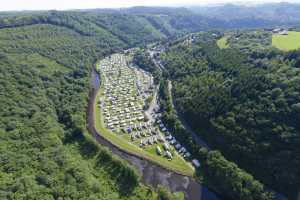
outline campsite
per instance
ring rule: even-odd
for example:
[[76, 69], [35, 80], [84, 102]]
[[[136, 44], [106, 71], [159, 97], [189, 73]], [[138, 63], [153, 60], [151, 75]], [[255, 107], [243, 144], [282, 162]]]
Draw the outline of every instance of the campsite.
[[[194, 170], [191, 154], [185, 149], [183, 145], [179, 144], [165, 126], [160, 119], [161, 115], [159, 112], [159, 101], [157, 97], [157, 87], [154, 83], [153, 78], [151, 74], [133, 65], [130, 57], [123, 54], [114, 54], [100, 61], [97, 69], [101, 78], [101, 84], [95, 107], [95, 126], [99, 133], [106, 139], [121, 149], [133, 154], [147, 159], [166, 168], [185, 175], [193, 176]], [[150, 107], [145, 105], [148, 98], [153, 100], [149, 103], [155, 105]]]

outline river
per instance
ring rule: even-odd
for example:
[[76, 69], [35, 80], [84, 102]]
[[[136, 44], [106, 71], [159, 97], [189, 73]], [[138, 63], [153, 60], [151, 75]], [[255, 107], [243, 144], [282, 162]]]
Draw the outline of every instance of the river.
[[93, 106], [95, 99], [95, 97], [100, 85], [100, 78], [98, 73], [93, 68], [91, 75], [91, 91], [89, 96], [88, 113], [88, 128], [94, 139], [100, 144], [105, 146], [109, 149], [116, 155], [124, 159], [137, 169], [141, 177], [141, 181], [146, 185], [154, 187], [158, 185], [163, 185], [168, 188], [173, 192], [183, 192], [186, 200], [219, 200], [214, 193], [210, 191], [204, 186], [195, 181], [192, 177], [183, 176], [178, 174], [174, 172], [163, 168], [147, 160], [129, 154], [119, 149], [106, 140], [98, 134], [94, 127], [93, 111]]

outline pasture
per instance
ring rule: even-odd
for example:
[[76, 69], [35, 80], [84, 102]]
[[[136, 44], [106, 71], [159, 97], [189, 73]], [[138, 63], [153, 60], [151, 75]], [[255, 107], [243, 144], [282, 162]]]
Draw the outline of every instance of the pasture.
[[300, 48], [300, 32], [290, 31], [289, 30], [288, 35], [279, 35], [277, 34], [272, 36], [272, 45], [277, 48], [281, 50], [286, 51], [295, 50]]

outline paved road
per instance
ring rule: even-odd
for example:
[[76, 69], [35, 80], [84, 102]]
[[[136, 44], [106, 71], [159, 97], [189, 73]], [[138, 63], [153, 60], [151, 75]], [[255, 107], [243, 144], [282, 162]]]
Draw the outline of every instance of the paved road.
[[196, 143], [196, 144], [209, 150], [211, 150], [211, 149], [208, 145], [199, 135], [199, 134], [194, 131], [188, 124], [183, 117], [178, 111], [176, 108], [176, 104], [174, 96], [172, 90], [172, 83], [169, 79], [168, 81], [168, 87], [169, 93], [171, 97], [172, 102], [172, 106], [175, 112], [178, 117], [178, 118], [181, 122], [184, 128], [189, 132]]
[[[176, 114], [177, 114], [178, 118], [181, 122], [185, 129], [189, 132], [196, 143], [196, 144], [209, 150], [211, 150], [211, 149], [205, 141], [192, 129], [184, 119], [182, 115], [178, 112], [176, 108], [176, 104], [174, 96], [172, 90], [172, 83], [169, 79], [168, 81], [168, 85], [169, 93], [171, 97], [172, 101], [172, 105]], [[157, 67], [161, 70], [159, 71], [164, 71], [165, 69], [165, 68], [159, 61], [154, 58], [153, 53], [152, 51], [149, 51], [149, 53], [151, 57], [152, 60], [156, 66]]]

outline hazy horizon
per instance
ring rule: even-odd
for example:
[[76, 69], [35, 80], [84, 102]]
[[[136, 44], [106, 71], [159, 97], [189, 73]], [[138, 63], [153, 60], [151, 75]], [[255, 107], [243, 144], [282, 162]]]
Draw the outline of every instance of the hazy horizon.
[[289, 0], [285, 1], [279, 0], [248, 0], [244, 1], [222, 0], [211, 0], [213, 1], [205, 0], [200, 1], [198, 0], [186, 0], [188, 1], [180, 0], [130, 0], [126, 1], [114, 0], [107, 1], [91, 0], [47, 0], [43, 1], [37, 0], [10, 0], [1, 3], [0, 11], [14, 11], [37, 10], [59, 10], [82, 9], [110, 8], [124, 8], [138, 6], [168, 6], [172, 7], [187, 6], [201, 6], [217, 4], [233, 3], [249, 5], [267, 3], [276, 3], [283, 2], [296, 3], [300, 3], [300, 0]]

